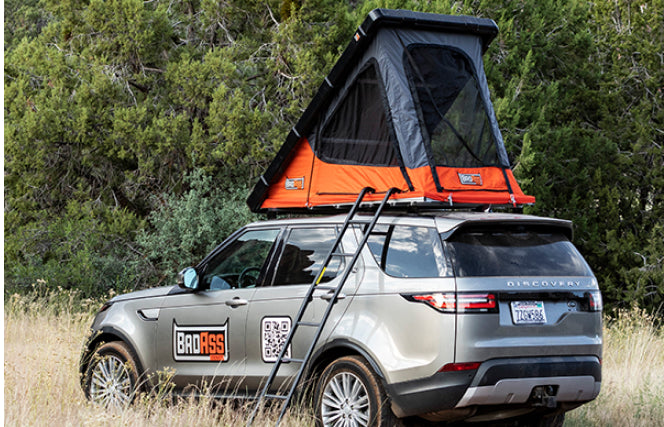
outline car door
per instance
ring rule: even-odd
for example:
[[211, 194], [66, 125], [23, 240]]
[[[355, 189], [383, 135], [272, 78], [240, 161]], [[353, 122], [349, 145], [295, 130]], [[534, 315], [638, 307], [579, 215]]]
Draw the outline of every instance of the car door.
[[[288, 335], [309, 287], [319, 272], [325, 258], [334, 243], [337, 231], [334, 225], [328, 226], [293, 226], [287, 229], [275, 257], [275, 266], [271, 282], [262, 287], [257, 288], [250, 305], [247, 323], [247, 361], [246, 382], [248, 389], [257, 390], [270, 372]], [[286, 352], [287, 357], [301, 358], [306, 352], [313, 338], [316, 328], [310, 327], [299, 327], [291, 347]], [[311, 304], [307, 307], [302, 320], [312, 322], [320, 320], [328, 304], [324, 299], [328, 291], [317, 291]], [[340, 259], [336, 256], [328, 266], [321, 282], [331, 286], [337, 286], [344, 266]], [[284, 379], [295, 374], [300, 366], [297, 362], [282, 365], [273, 387], [278, 388]], [[343, 312], [348, 303], [348, 299], [340, 299], [335, 306], [335, 312]], [[355, 277], [352, 277], [343, 292], [353, 292]], [[349, 247], [345, 240], [352, 238], [348, 232], [343, 244]]]
[[264, 279], [268, 259], [273, 255], [275, 242], [281, 231], [277, 227], [242, 231], [196, 267], [199, 278], [199, 288], [195, 291], [177, 289], [165, 298], [159, 314], [157, 337], [157, 367], [170, 377], [177, 388], [184, 388], [189, 385], [202, 386], [211, 386], [213, 393], [223, 395], [242, 393], [246, 365], [245, 358], [245, 326], [249, 303], [257, 287]]

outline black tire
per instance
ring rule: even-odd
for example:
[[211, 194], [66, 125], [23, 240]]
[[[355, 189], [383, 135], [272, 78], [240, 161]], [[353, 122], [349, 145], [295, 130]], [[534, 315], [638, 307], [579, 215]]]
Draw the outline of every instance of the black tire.
[[354, 425], [372, 427], [390, 427], [400, 424], [390, 409], [389, 401], [379, 379], [365, 359], [359, 356], [346, 356], [335, 360], [326, 367], [322, 373], [315, 390], [315, 410], [317, 426], [334, 427], [346, 425]]
[[85, 373], [84, 390], [85, 396], [92, 402], [105, 407], [113, 407], [122, 408], [128, 406], [133, 400], [139, 388], [138, 381], [137, 358], [126, 344], [120, 340], [103, 344], [97, 348], [91, 358]]

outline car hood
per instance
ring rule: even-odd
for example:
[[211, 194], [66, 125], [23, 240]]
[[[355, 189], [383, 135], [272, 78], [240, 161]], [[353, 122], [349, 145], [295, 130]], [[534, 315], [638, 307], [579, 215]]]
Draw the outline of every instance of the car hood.
[[112, 303], [123, 301], [145, 298], [151, 298], [163, 296], [167, 295], [172, 292], [174, 288], [178, 288], [177, 284], [176, 286], [165, 286], [147, 289], [133, 292], [116, 296], [109, 301], [114, 302]]

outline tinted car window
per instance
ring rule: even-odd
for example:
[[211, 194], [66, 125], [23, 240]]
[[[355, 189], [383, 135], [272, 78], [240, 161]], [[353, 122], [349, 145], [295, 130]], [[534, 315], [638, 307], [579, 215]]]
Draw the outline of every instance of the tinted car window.
[[211, 259], [208, 263], [203, 278], [203, 289], [217, 290], [250, 287], [256, 285], [268, 255], [279, 233], [278, 229], [260, 230], [247, 231], [228, 245]]
[[[319, 272], [322, 264], [334, 243], [337, 231], [333, 228], [314, 229], [312, 228], [292, 229], [287, 239], [278, 265], [274, 283], [276, 285], [307, 284], [312, 283]], [[326, 282], [334, 278], [340, 270], [340, 260], [336, 257], [331, 260], [320, 283]]]
[[369, 247], [381, 269], [391, 276], [400, 277], [445, 277], [451, 275], [451, 270], [448, 266], [443, 251], [441, 241], [435, 229], [426, 227], [402, 226], [378, 226], [368, 242]]
[[462, 230], [454, 234], [446, 243], [455, 269], [456, 275], [460, 277], [483, 276], [587, 276], [592, 274], [582, 256], [566, 236], [559, 232], [533, 229], [511, 228], [503, 229], [478, 229]]

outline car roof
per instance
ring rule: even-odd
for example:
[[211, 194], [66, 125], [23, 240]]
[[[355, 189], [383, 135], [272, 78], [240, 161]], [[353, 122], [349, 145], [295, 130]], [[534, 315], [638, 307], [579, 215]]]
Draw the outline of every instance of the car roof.
[[[378, 224], [423, 226], [436, 226], [440, 232], [451, 232], [462, 226], [487, 224], [502, 225], [542, 225], [562, 229], [571, 237], [572, 225], [571, 221], [553, 218], [511, 213], [452, 211], [438, 211], [396, 214], [393, 213], [384, 214], [378, 219]], [[331, 224], [342, 224], [348, 216], [344, 214], [330, 216], [315, 216], [258, 221], [247, 225], [248, 228], [279, 227], [295, 225], [301, 226]], [[372, 218], [371, 214], [357, 214], [362, 218]]]

